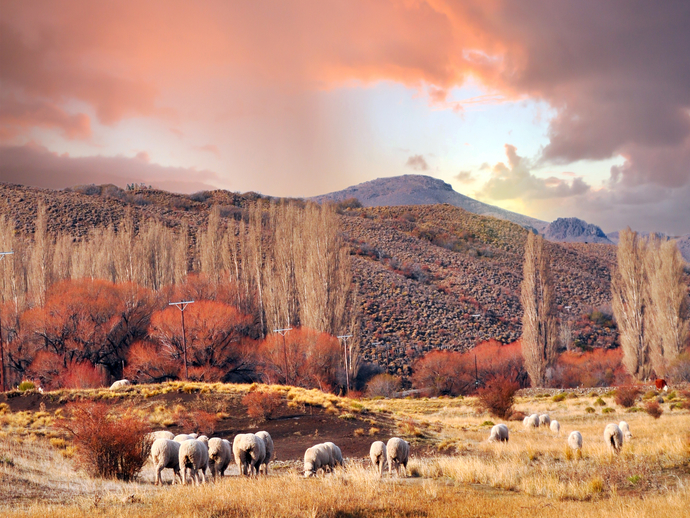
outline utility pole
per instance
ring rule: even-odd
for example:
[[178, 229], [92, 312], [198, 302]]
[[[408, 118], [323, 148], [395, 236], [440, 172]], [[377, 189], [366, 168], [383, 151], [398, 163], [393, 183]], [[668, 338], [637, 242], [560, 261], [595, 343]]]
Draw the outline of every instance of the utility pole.
[[183, 350], [184, 360], [185, 376], [185, 380], [188, 380], [188, 372], [187, 351], [184, 316], [184, 312], [187, 306], [195, 302], [196, 301], [187, 301], [173, 302], [169, 303], [169, 306], [176, 306], [181, 312], [181, 318], [183, 338]]
[[[0, 315], [0, 373], [2, 390], [4, 393], [7, 389], [6, 384], [5, 368], [4, 357], [4, 344], [2, 336], [2, 328], [1, 313]], [[15, 254], [11, 251], [9, 252], [0, 252], [0, 261], [6, 256]]]
[[279, 334], [282, 336], [283, 344], [284, 360], [285, 380], [285, 384], [289, 386], [288, 365], [288, 359], [286, 345], [285, 336], [288, 332], [292, 330], [292, 328], [282, 328], [280, 329], [275, 329], [272, 331]]
[[340, 335], [336, 337], [340, 340], [343, 340], [345, 355], [345, 361], [346, 383], [346, 389], [349, 394], [350, 389], [349, 372], [349, 367], [350, 367], [348, 359], [349, 359], [348, 352], [347, 339], [353, 336], [351, 335]]

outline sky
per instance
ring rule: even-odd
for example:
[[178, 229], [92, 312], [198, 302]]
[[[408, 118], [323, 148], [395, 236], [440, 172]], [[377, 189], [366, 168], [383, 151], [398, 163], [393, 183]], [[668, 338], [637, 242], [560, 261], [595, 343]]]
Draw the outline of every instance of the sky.
[[559, 217], [579, 217], [610, 232], [624, 227], [680, 235], [690, 233], [690, 5], [686, 1], [584, 0], [388, 0], [106, 1], [0, 1], [0, 181], [54, 188], [90, 183], [144, 183], [181, 193], [217, 188], [279, 196], [315, 196], [377, 178], [421, 173], [447, 181], [459, 192], [491, 204], [549, 221]]

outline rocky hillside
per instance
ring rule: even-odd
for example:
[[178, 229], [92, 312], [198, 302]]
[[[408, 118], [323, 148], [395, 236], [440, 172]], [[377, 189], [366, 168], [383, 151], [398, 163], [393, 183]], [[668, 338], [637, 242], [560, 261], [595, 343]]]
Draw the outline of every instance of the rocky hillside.
[[[519, 291], [522, 274], [523, 246], [528, 230], [515, 223], [475, 214], [449, 204], [347, 209], [340, 216], [343, 233], [351, 247], [361, 313], [362, 344], [367, 359], [387, 365], [389, 372], [405, 373], [416, 356], [432, 349], [466, 350], [485, 340], [514, 341], [521, 335]], [[44, 202], [49, 214], [49, 232], [66, 231], [82, 237], [90, 227], [114, 225], [130, 210], [137, 218], [157, 218], [172, 227], [186, 220], [192, 233], [206, 222], [211, 206], [219, 205], [224, 218], [243, 218], [246, 206], [258, 195], [214, 191], [185, 196], [155, 190], [123, 191], [112, 186], [79, 188], [68, 191], [53, 191], [7, 185], [0, 185], [0, 212], [14, 219], [19, 230], [32, 233], [38, 204]], [[583, 346], [604, 347], [613, 344], [615, 334], [608, 318], [591, 316], [599, 309], [598, 315], [610, 314], [610, 269], [615, 259], [614, 245], [574, 243], [548, 243], [553, 265], [560, 317], [572, 321], [573, 337]]]
[[466, 210], [473, 213], [502, 219], [516, 223], [524, 227], [531, 227], [541, 232], [547, 226], [546, 222], [480, 202], [454, 191], [451, 185], [438, 179], [423, 175], [404, 175], [395, 177], [382, 178], [352, 186], [343, 190], [311, 198], [315, 202], [322, 203], [328, 201], [341, 201], [351, 198], [357, 198], [364, 207], [415, 205], [429, 205], [446, 203]]
[[595, 243], [614, 244], [599, 227], [577, 218], [560, 218], [548, 224], [544, 230], [544, 237], [550, 241], [563, 242], [574, 242]]

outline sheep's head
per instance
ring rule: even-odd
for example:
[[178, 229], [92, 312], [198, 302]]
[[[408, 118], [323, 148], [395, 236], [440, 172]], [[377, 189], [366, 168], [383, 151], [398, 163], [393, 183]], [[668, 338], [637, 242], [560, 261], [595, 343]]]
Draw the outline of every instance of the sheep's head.
[[312, 477], [315, 473], [314, 464], [311, 462], [306, 462], [304, 466], [304, 474], [305, 478]]

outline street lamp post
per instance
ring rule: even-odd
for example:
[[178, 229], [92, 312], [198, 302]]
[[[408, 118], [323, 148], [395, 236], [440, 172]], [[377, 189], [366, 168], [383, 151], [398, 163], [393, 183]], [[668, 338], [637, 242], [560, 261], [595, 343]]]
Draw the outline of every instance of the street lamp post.
[[[7, 389], [6, 384], [5, 368], [4, 357], [4, 344], [2, 336], [2, 327], [1, 314], [0, 316], [0, 373], [2, 390], [4, 393]], [[0, 261], [6, 256], [15, 254], [11, 251], [9, 252], [0, 252]]]
[[184, 312], [187, 306], [195, 302], [196, 301], [187, 301], [173, 302], [169, 303], [169, 306], [176, 306], [180, 310], [181, 314], [181, 318], [183, 338], [183, 352], [184, 360], [185, 376], [185, 380], [188, 380], [188, 368], [187, 355], [186, 336], [185, 331]]

